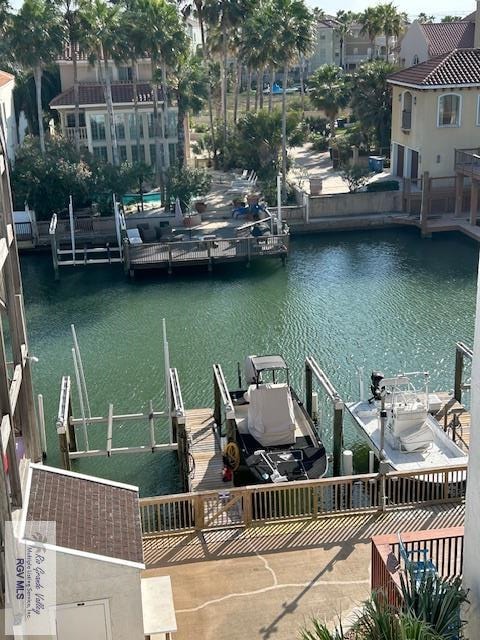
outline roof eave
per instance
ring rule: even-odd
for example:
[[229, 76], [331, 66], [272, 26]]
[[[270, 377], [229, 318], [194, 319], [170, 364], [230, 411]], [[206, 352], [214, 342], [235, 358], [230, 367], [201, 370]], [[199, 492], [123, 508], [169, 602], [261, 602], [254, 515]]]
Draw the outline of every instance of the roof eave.
[[[80, 108], [90, 108], [107, 107], [106, 103], [94, 103], [90, 104], [79, 104]], [[51, 108], [59, 110], [64, 109], [72, 109], [76, 106], [72, 103], [71, 104], [59, 105], [55, 105], [51, 104], [49, 105]], [[123, 107], [134, 106], [134, 101], [130, 102], [113, 103], [113, 107]], [[142, 101], [137, 104], [140, 109], [142, 105], [153, 105], [153, 101]], [[159, 104], [163, 104], [163, 100], [158, 100]]]
[[480, 89], [480, 80], [478, 83], [458, 84], [436, 85], [424, 85], [404, 82], [402, 81], [387, 79], [387, 83], [394, 84], [400, 86], [404, 86], [420, 90], [452, 89], [471, 88], [475, 88]]

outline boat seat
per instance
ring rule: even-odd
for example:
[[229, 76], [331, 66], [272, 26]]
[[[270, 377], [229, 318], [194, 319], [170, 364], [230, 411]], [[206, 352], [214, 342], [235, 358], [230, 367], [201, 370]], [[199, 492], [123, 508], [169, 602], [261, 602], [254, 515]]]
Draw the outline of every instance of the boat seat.
[[290, 445], [295, 443], [295, 422], [293, 402], [288, 384], [265, 383], [258, 385], [250, 385], [248, 389], [248, 429], [250, 433], [262, 446], [267, 447]]

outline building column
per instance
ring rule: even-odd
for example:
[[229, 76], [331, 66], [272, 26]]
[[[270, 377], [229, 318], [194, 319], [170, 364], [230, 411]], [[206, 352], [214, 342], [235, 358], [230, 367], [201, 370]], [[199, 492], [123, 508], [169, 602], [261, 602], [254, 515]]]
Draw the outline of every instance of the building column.
[[455, 216], [459, 216], [462, 214], [463, 206], [463, 200], [464, 178], [464, 174], [457, 172], [455, 179]]
[[479, 182], [472, 178], [471, 192], [470, 213], [470, 224], [475, 226], [476, 224], [478, 212], [478, 198]]

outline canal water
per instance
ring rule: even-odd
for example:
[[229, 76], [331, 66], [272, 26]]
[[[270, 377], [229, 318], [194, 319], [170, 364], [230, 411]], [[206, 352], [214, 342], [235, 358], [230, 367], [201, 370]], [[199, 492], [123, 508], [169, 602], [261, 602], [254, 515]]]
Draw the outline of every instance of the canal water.
[[[156, 409], [164, 408], [162, 318], [166, 318], [172, 365], [178, 368], [186, 408], [213, 405], [212, 363], [219, 362], [233, 387], [236, 382], [236, 363], [249, 354], [282, 353], [291, 368], [294, 387], [303, 390], [303, 365], [306, 355], [314, 355], [345, 399], [354, 399], [359, 391], [355, 367], [383, 370], [386, 374], [427, 369], [431, 372], [431, 388], [447, 390], [453, 388], [454, 346], [458, 339], [472, 345], [478, 247], [460, 236], [442, 234], [432, 240], [421, 240], [416, 230], [397, 230], [318, 235], [292, 239], [290, 260], [285, 268], [277, 261], [254, 265], [248, 270], [242, 265], [219, 268], [211, 274], [187, 271], [170, 277], [159, 272], [130, 282], [117, 267], [81, 268], [62, 271], [60, 282], [55, 284], [49, 255], [24, 255], [21, 259], [31, 353], [40, 359], [34, 366], [35, 392], [44, 394], [48, 437], [48, 464], [59, 464], [55, 425], [61, 375], [68, 374], [74, 378], [70, 324], [74, 322], [79, 338], [93, 415], [107, 415], [109, 401], [114, 403], [115, 413], [146, 411], [151, 398]], [[177, 466], [174, 453], [145, 453], [75, 461], [75, 470], [139, 485], [143, 496], [172, 492], [179, 490]], [[115, 428], [113, 446], [149, 444], [148, 425], [128, 423]], [[346, 420], [345, 443], [354, 450], [355, 469], [364, 471], [366, 452], [352, 424]], [[106, 427], [90, 426], [90, 447], [106, 448]], [[331, 436], [327, 402], [322, 401], [323, 437], [331, 452]], [[166, 424], [157, 424], [157, 441], [165, 441]], [[78, 397], [74, 396], [75, 415], [79, 415]]]

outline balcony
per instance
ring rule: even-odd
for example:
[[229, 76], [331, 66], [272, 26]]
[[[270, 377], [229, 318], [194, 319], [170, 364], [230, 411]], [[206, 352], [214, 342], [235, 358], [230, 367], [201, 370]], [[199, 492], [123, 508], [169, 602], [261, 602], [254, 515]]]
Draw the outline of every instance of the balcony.
[[[83, 127], [79, 127], [79, 136], [81, 144], [87, 145], [88, 140], [87, 127], [85, 126]], [[65, 127], [65, 136], [69, 141], [73, 142], [75, 138], [75, 127]]]
[[455, 171], [464, 175], [480, 178], [480, 147], [467, 149], [455, 149]]
[[402, 112], [402, 123], [401, 127], [404, 132], [408, 132], [411, 130], [412, 114], [411, 110], [405, 110], [405, 108]]
[[[443, 578], [450, 579], [462, 575], [462, 571], [464, 548], [464, 526], [426, 531], [402, 532], [401, 538], [407, 552], [423, 549], [428, 549], [428, 558], [432, 560], [436, 568], [436, 572]], [[393, 606], [400, 606], [402, 599], [400, 573], [405, 570], [400, 556], [398, 535], [386, 535], [372, 538], [372, 561], [371, 584], [372, 590], [381, 590]]]

